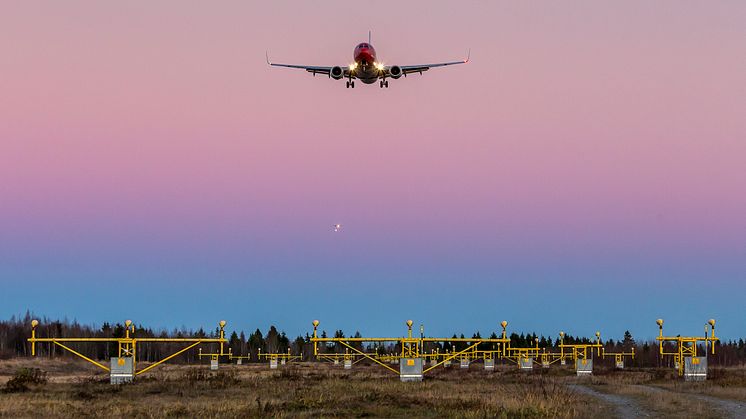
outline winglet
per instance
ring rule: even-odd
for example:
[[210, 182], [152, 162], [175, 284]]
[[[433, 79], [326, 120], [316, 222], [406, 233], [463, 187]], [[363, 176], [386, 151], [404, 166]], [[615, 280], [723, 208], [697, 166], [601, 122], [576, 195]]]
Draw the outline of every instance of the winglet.
[[467, 58], [464, 61], [464, 63], [468, 63], [470, 60], [470, 49], [469, 49], [467, 54]]
[[268, 65], [272, 65], [268, 57], [268, 51], [265, 51], [265, 53], [266, 61]]

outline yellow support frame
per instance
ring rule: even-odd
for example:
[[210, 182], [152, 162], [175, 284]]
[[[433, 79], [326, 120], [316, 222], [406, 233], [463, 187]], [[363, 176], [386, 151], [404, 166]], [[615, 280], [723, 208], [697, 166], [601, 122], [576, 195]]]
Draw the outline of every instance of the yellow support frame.
[[[708, 345], [712, 347], [711, 352], [713, 356], [715, 353], [715, 343], [720, 340], [715, 335], [715, 319], [708, 320], [704, 327], [704, 337], [691, 336], [687, 337], [679, 336], [663, 336], [663, 319], [657, 319], [656, 322], [659, 327], [659, 335], [656, 339], [659, 344], [659, 355], [662, 359], [665, 356], [674, 356], [674, 361], [677, 366], [679, 376], [684, 376], [684, 360], [686, 356], [697, 357], [697, 347], [700, 341], [705, 343], [705, 351], [704, 356], [707, 356]], [[676, 344], [675, 352], [666, 352], [663, 345], [667, 342], [672, 342]], [[708, 335], [708, 325], [710, 334]]]
[[[66, 346], [58, 341], [53, 341], [54, 344], [61, 347], [66, 350], [83, 359], [105, 370], [106, 371], [110, 371], [110, 368], [105, 366], [82, 354]], [[31, 351], [34, 352], [36, 351]]]
[[[120, 338], [63, 338], [40, 338], [36, 336], [36, 329], [40, 323], [36, 320], [31, 321], [31, 337], [27, 339], [31, 346], [31, 355], [36, 357], [36, 344], [41, 343], [50, 343], [58, 346], [78, 357], [110, 373], [110, 368], [71, 348], [64, 343], [117, 343], [119, 357], [131, 357], [135, 376], [140, 375], [198, 345], [208, 343], [219, 343], [221, 354], [223, 353], [224, 344], [227, 343], [224, 332], [226, 321], [219, 321], [219, 338], [139, 338], [133, 337], [135, 327], [131, 320], [125, 320], [125, 336]], [[140, 370], [137, 370], [137, 345], [144, 343], [183, 343], [190, 345]]]
[[605, 348], [602, 348], [602, 357], [604, 358], [613, 356], [615, 359], [615, 365], [622, 363], [623, 365], [625, 357], [630, 357], [633, 361], [636, 355], [634, 346], [632, 347], [630, 352], [606, 352]]
[[[503, 331], [502, 338], [491, 339], [487, 338], [444, 338], [424, 337], [424, 326], [420, 327], [421, 337], [412, 337], [412, 320], [407, 321], [408, 332], [406, 337], [379, 337], [367, 338], [363, 337], [355, 338], [324, 338], [318, 336], [319, 320], [313, 320], [313, 335], [311, 339], [314, 349], [314, 357], [321, 360], [330, 359], [336, 359], [340, 356], [347, 357], [349, 352], [345, 354], [319, 354], [318, 349], [318, 343], [337, 343], [342, 345], [354, 356], [360, 357], [359, 360], [368, 359], [377, 364], [398, 375], [400, 371], [384, 363], [403, 358], [420, 358], [424, 359], [444, 357], [441, 361], [427, 368], [423, 368], [423, 374], [436, 368], [455, 358], [465, 355], [475, 359], [480, 355], [487, 358], [500, 351], [477, 351], [478, 345], [486, 343], [494, 343], [506, 345], [510, 342], [506, 337], [506, 330], [507, 322], [502, 321]], [[375, 342], [379, 343], [388, 342], [394, 342], [401, 345], [401, 351], [397, 354], [380, 355], [367, 353], [352, 346], [353, 342]], [[470, 343], [468, 347], [460, 351], [442, 354], [438, 353], [428, 354], [424, 352], [424, 345], [429, 342], [434, 343], [446, 342], [451, 343]]]
[[[593, 355], [593, 349], [596, 349], [596, 355], [600, 357], [602, 356], [602, 352], [603, 346], [601, 342], [600, 332], [595, 332], [596, 339], [596, 343], [574, 344], [564, 344], [564, 332], [560, 332], [560, 358], [572, 359], [574, 363], [579, 359], [588, 359], [589, 350]], [[569, 349], [570, 353], [569, 355], [565, 353], [565, 349]]]
[[240, 360], [238, 361], [246, 360], [250, 360], [250, 354], [245, 356], [237, 355], [233, 355], [232, 352], [232, 348], [229, 348], [229, 352], [228, 357], [229, 360]]
[[298, 361], [302, 360], [303, 354], [297, 355], [292, 355], [289, 347], [287, 353], [261, 353], [261, 349], [258, 350], [257, 357], [259, 361], [263, 358], [269, 360], [284, 360], [289, 363], [289, 362]]

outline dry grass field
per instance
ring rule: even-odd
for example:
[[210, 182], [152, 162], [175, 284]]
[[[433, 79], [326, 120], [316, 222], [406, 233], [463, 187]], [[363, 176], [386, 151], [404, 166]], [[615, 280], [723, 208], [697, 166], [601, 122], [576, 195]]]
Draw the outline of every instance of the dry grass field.
[[[746, 380], [740, 380], [743, 371], [720, 372], [721, 377], [706, 383], [687, 383], [671, 381], [669, 374], [655, 371], [600, 372], [591, 378], [578, 379], [570, 370], [555, 369], [523, 373], [513, 368], [503, 367], [494, 372], [484, 372], [479, 364], [466, 371], [453, 368], [434, 371], [421, 383], [401, 383], [396, 376], [377, 366], [356, 366], [352, 371], [326, 364], [290, 364], [277, 370], [269, 370], [267, 365], [226, 365], [216, 372], [210, 372], [206, 366], [166, 365], [140, 377], [135, 384], [116, 386], [108, 385], [108, 376], [83, 363], [66, 360], [17, 359], [0, 362], [0, 387], [9, 389], [0, 393], [0, 417], [77, 417], [81, 416], [138, 417], [345, 417], [597, 417], [601, 416], [714, 417], [732, 416], [738, 413], [737, 405], [719, 405], [719, 398], [738, 400], [746, 393]], [[11, 380], [21, 371], [42, 371], [39, 383], [30, 382], [18, 389]], [[692, 394], [707, 397], [691, 404]]]
[[746, 417], [746, 378], [742, 368], [732, 368], [728, 369], [719, 369], [711, 373], [712, 379], [705, 382], [686, 382], [676, 376], [672, 370], [628, 371], [616, 371], [592, 377], [590, 387], [602, 393], [619, 396], [636, 405], [638, 409], [648, 415], [657, 417], [698, 418]]

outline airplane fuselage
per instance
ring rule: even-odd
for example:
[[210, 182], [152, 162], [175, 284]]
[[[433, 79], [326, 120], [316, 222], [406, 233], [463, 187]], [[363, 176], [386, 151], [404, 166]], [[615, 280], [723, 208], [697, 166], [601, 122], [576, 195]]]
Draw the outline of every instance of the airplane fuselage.
[[353, 57], [355, 65], [354, 71], [357, 78], [365, 84], [374, 84], [379, 78], [380, 70], [376, 66], [376, 52], [373, 46], [369, 43], [364, 42], [357, 45], [354, 50]]

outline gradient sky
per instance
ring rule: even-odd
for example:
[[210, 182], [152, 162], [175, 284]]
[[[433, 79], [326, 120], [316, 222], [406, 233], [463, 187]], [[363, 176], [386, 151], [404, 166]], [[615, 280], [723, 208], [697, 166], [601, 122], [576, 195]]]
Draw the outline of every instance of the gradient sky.
[[[656, 335], [655, 318], [663, 317], [670, 333], [700, 333], [707, 318], [715, 317], [723, 337], [746, 336], [746, 55], [746, 3], [742, 1], [511, 2], [186, 2], [23, 1], [0, 4], [0, 317], [26, 311], [98, 324], [127, 318], [158, 327], [209, 327], [223, 317], [236, 329], [266, 329], [273, 323], [293, 336], [310, 330], [311, 319], [320, 318], [323, 329], [388, 335], [404, 333], [404, 319], [425, 323], [428, 334], [492, 332], [504, 318], [512, 331], [591, 336], [596, 331], [619, 340], [627, 328], [639, 339]], [[314, 65], [346, 65], [370, 28], [381, 61], [402, 65], [461, 59], [471, 47], [471, 63], [390, 82], [390, 89], [362, 85], [346, 90], [344, 82], [265, 65], [265, 50], [274, 61]], [[344, 224], [342, 233], [331, 232], [334, 223]]]

